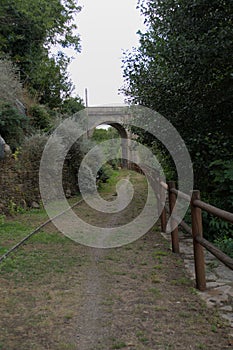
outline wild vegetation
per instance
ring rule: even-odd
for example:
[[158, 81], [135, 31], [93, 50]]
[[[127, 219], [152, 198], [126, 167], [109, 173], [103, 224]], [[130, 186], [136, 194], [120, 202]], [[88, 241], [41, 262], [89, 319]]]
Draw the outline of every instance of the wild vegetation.
[[[0, 86], [0, 134], [10, 147], [13, 154], [11, 159], [2, 164], [2, 179], [1, 188], [8, 188], [9, 192], [9, 199], [6, 192], [1, 193], [3, 210], [10, 211], [10, 202], [14, 204], [14, 209], [20, 205], [20, 193], [24, 191], [23, 202], [29, 205], [34, 200], [38, 199], [38, 178], [40, 159], [44, 146], [50, 133], [61, 120], [74, 114], [85, 107], [80, 97], [72, 95], [74, 87], [69, 77], [67, 69], [71, 59], [64, 52], [64, 48], [72, 48], [80, 53], [80, 39], [78, 34], [75, 15], [82, 9], [74, 0], [61, 1], [57, 0], [48, 1], [40, 0], [29, 1], [13, 0], [2, 0], [0, 12], [0, 73], [1, 77]], [[76, 158], [81, 161], [80, 147], [76, 144], [71, 151], [69, 157], [76, 151]], [[75, 177], [74, 168], [69, 164], [65, 165], [71, 169], [71, 178]], [[14, 188], [11, 194], [9, 188]], [[12, 179], [12, 183], [8, 182]]]
[[[183, 260], [171, 252], [169, 242], [164, 239], [156, 228], [134, 242], [115, 249], [95, 249], [79, 244], [59, 233], [52, 223], [33, 236], [13, 254], [0, 264], [0, 313], [0, 350], [22, 349], [27, 350], [34, 348], [40, 350], [48, 348], [56, 350], [74, 349], [103, 350], [133, 348], [138, 350], [151, 349], [215, 349], [219, 350], [231, 348], [232, 342], [230, 335], [232, 329], [219, 316], [217, 310], [207, 308], [195, 291], [193, 283], [186, 273]], [[84, 202], [74, 209], [78, 216], [85, 221], [97, 226], [108, 227], [112, 225], [114, 216], [114, 225], [120, 225], [131, 220], [139, 214], [147, 195], [146, 179], [138, 173], [126, 171], [115, 171], [114, 175], [108, 183], [103, 185], [101, 195], [107, 200], [111, 199], [115, 192], [116, 183], [129, 174], [135, 190], [135, 199], [128, 208], [116, 214], [98, 213]], [[19, 214], [14, 222], [9, 218], [0, 220], [2, 239], [0, 255], [25, 236], [36, 226], [47, 219], [46, 211], [41, 209]], [[74, 203], [77, 199], [70, 199], [70, 203]]]
[[[229, 211], [233, 210], [233, 179], [232, 106], [233, 102], [232, 65], [231, 59], [233, 48], [232, 3], [224, 0], [187, 0], [138, 0], [138, 6], [145, 19], [146, 33], [140, 33], [140, 46], [131, 52], [125, 52], [123, 63], [123, 71], [125, 83], [122, 89], [129, 102], [143, 105], [158, 111], [171, 121], [183, 138], [190, 152], [194, 167], [195, 187], [201, 190], [203, 199], [219, 207]], [[71, 115], [85, 107], [79, 96], [73, 96], [72, 92], [74, 88], [67, 71], [70, 58], [65, 55], [64, 48], [72, 48], [79, 53], [81, 49], [75, 16], [82, 10], [75, 0], [58, 1], [33, 0], [33, 4], [28, 0], [2, 0], [0, 14], [0, 134], [11, 147], [14, 158], [18, 163], [13, 167], [18, 169], [28, 163], [24, 157], [36, 154], [35, 164], [38, 164], [38, 155], [44, 142], [59, 120]], [[233, 227], [209, 217], [204, 217], [206, 235], [227, 251], [232, 251]], [[176, 173], [168, 154], [162, 146], [148, 134], [139, 134], [141, 141], [160, 153], [160, 159], [169, 178], [174, 178]], [[78, 144], [73, 147], [68, 156], [69, 169], [75, 182], [78, 164], [82, 153]], [[95, 142], [114, 136], [115, 130], [110, 128], [107, 135], [105, 131], [96, 131], [93, 138]], [[107, 165], [99, 173], [103, 180], [110, 175], [111, 169]], [[112, 161], [111, 166], [116, 167], [120, 164], [116, 161]], [[29, 144], [33, 151], [29, 151]]]
[[[194, 167], [195, 187], [201, 190], [204, 199], [219, 207], [229, 211], [233, 211], [233, 151], [232, 132], [233, 88], [232, 54], [233, 50], [233, 7], [232, 2], [221, 0], [204, 1], [200, 0], [161, 0], [139, 0], [138, 5], [145, 19], [146, 33], [140, 33], [140, 44], [138, 48], [130, 52], [126, 52], [123, 61], [125, 83], [123, 89], [130, 103], [140, 104], [156, 110], [166, 117], [177, 129], [183, 138], [190, 152]], [[232, 239], [233, 231], [230, 225], [211, 218], [211, 225], [205, 228], [206, 234], [222, 246], [230, 245], [232, 250]], [[161, 146], [149, 135], [142, 134], [141, 139], [155, 149]], [[169, 174], [174, 172], [168, 169]]]
[[82, 101], [78, 96], [74, 97], [71, 94], [74, 88], [67, 71], [70, 58], [66, 56], [63, 49], [71, 47], [78, 52], [80, 51], [80, 41], [74, 16], [82, 9], [74, 0], [67, 0], [63, 2], [56, 0], [48, 1], [35, 0], [32, 7], [31, 1], [10, 0], [3, 0], [0, 11], [0, 72], [1, 76], [0, 89], [0, 133], [14, 150], [22, 144], [24, 135], [31, 135], [37, 131], [48, 132], [52, 127], [57, 116], [73, 114], [84, 107]]

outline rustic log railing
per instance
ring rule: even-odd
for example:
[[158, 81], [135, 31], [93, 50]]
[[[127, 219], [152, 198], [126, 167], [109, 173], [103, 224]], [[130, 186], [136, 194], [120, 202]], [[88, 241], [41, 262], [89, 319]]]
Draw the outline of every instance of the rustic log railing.
[[[153, 179], [153, 184], [158, 202], [158, 210], [161, 211], [160, 218], [162, 232], [166, 232], [167, 218], [167, 212], [168, 212], [172, 220], [178, 222], [181, 227], [188, 233], [192, 235], [193, 242], [196, 288], [203, 292], [206, 288], [205, 265], [204, 252], [203, 248], [207, 249], [214, 256], [232, 270], [233, 270], [233, 259], [224, 253], [213, 244], [203, 237], [202, 210], [203, 210], [215, 216], [228, 222], [233, 223], [233, 213], [222, 210], [201, 200], [199, 190], [195, 190], [189, 195], [182, 192], [176, 189], [175, 182], [171, 181], [167, 183], [163, 182], [158, 171], [143, 165], [140, 168], [150, 174], [148, 178]], [[177, 199], [177, 195], [184, 200], [190, 202], [191, 212], [191, 216], [192, 228], [186, 222], [182, 220], [174, 213], [172, 213]], [[178, 227], [171, 231], [172, 251], [175, 253], [179, 253], [179, 242]], [[169, 208], [166, 207], [164, 197], [164, 192], [167, 192], [167, 197], [169, 205]]]

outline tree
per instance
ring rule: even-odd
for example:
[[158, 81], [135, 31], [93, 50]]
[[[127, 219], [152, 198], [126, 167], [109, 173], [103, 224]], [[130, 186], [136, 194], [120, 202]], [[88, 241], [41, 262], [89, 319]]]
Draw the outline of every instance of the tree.
[[13, 152], [16, 150], [19, 145], [23, 142], [25, 134], [28, 132], [29, 127], [28, 118], [24, 115], [20, 113], [17, 109], [10, 104], [8, 103], [0, 103], [0, 134], [10, 146]]
[[19, 74], [19, 70], [12, 63], [9, 59], [0, 59], [0, 77], [1, 75], [0, 84], [0, 100], [14, 104], [15, 104], [17, 100], [22, 101], [23, 92], [22, 89], [22, 84], [20, 83]]
[[12, 61], [19, 66], [23, 84], [28, 87], [30, 91], [37, 95], [39, 102], [46, 103], [50, 103], [52, 108], [56, 104], [61, 103], [62, 98], [70, 93], [72, 89], [72, 85], [68, 77], [66, 69], [69, 62], [68, 58], [63, 54], [59, 53], [55, 56], [51, 54], [51, 48], [55, 45], [60, 45], [61, 48], [72, 47], [77, 51], [80, 51], [79, 37], [76, 33], [77, 26], [74, 21], [74, 15], [81, 10], [74, 0], [64, 0], [66, 1], [54, 0], [49, 1], [43, 0], [34, 0], [33, 3], [28, 0], [3, 0], [1, 5], [0, 14], [0, 51], [1, 55], [10, 55]]
[[61, 107], [61, 113], [66, 116], [71, 116], [76, 113], [85, 108], [83, 100], [80, 97], [76, 96], [77, 97], [70, 97], [64, 100]]
[[208, 189], [208, 176], [210, 163], [217, 159], [228, 159], [232, 157], [233, 151], [232, 137], [233, 83], [232, 59], [233, 45], [233, 2], [224, 0], [140, 0], [139, 5], [144, 16], [147, 27], [146, 33], [140, 33], [140, 47], [131, 52], [126, 52], [124, 59], [124, 73], [125, 83], [123, 90], [130, 102], [138, 103], [157, 110], [172, 122], [184, 139], [190, 151], [194, 164], [196, 185], [202, 189]]
[[[232, 63], [233, 41], [233, 1], [224, 0], [140, 0], [139, 4], [147, 25], [147, 30], [144, 34], [140, 33], [140, 43], [139, 48], [126, 53], [123, 61], [125, 83], [123, 90], [130, 102], [144, 105], [159, 112], [172, 122], [183, 138], [190, 152], [193, 162], [196, 188], [200, 189], [204, 198], [213, 204], [226, 210], [232, 211], [233, 195], [231, 182], [233, 178], [232, 166], [233, 150], [232, 134], [233, 130], [232, 116], [233, 106], [233, 72]], [[217, 244], [228, 253], [232, 248], [232, 241], [233, 229], [226, 223], [222, 223], [206, 214], [204, 218], [204, 231], [210, 239], [215, 239]], [[143, 141], [151, 145], [156, 142], [149, 134], [140, 135]]]
[[24, 138], [24, 134], [28, 132], [29, 126], [28, 119], [25, 114], [25, 110], [22, 103], [23, 99], [23, 92], [22, 85], [19, 79], [19, 70], [12, 63], [9, 59], [0, 59], [0, 77], [1, 75], [0, 84], [0, 134], [11, 147], [13, 151], [17, 148]]

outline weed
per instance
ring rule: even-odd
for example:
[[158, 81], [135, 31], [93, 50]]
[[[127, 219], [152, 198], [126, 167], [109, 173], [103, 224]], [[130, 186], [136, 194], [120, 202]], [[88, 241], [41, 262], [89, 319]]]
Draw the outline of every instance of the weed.
[[134, 248], [130, 245], [127, 245], [123, 248], [126, 250], [132, 250]]
[[156, 273], [153, 273], [151, 276], [151, 282], [154, 283], [160, 283], [161, 282], [159, 278], [157, 277]]
[[138, 331], [136, 334], [137, 337], [140, 342], [144, 344], [148, 344], [149, 340], [148, 339], [145, 335], [143, 331]]
[[159, 290], [157, 288], [153, 287], [149, 289], [149, 293], [150, 291], [153, 295], [157, 296], [160, 296], [161, 295]]
[[2, 214], [0, 216], [0, 225], [3, 225], [5, 222], [6, 216]]
[[176, 286], [183, 285], [190, 285], [190, 281], [189, 279], [185, 277], [183, 277], [173, 280], [171, 280], [171, 284], [174, 285], [178, 285]]
[[156, 259], [156, 257], [168, 256], [168, 253], [164, 251], [158, 250], [159, 251], [155, 251], [153, 254], [153, 255]]
[[179, 266], [177, 267], [183, 266], [183, 260], [179, 259], [177, 259], [176, 262], [176, 266]]
[[190, 313], [184, 312], [186, 311], [182, 311], [177, 314], [182, 318], [190, 318], [191, 317]]
[[163, 265], [155, 265], [154, 264], [153, 269], [162, 270], [163, 269]]
[[197, 295], [198, 293], [197, 289], [196, 289], [192, 287], [191, 286], [190, 290], [193, 295]]
[[102, 302], [101, 305], [106, 306], [110, 306], [114, 305], [114, 301], [112, 300], [106, 300]]
[[126, 274], [126, 272], [122, 271], [116, 271], [112, 272], [112, 275], [121, 276], [125, 276]]
[[164, 311], [168, 311], [169, 310], [168, 307], [164, 306], [160, 306], [156, 305], [153, 307], [154, 311], [160, 311], [158, 312]]
[[112, 349], [115, 349], [113, 350], [117, 349], [121, 349], [127, 346], [125, 342], [121, 341], [117, 341], [112, 347]]
[[69, 313], [64, 316], [65, 321], [71, 320], [73, 317], [74, 316], [73, 313]]
[[217, 327], [214, 323], [213, 325], [212, 323], [211, 330], [213, 333], [217, 333]]
[[112, 255], [106, 255], [105, 258], [105, 260], [114, 261], [115, 262], [119, 262], [119, 257]]
[[219, 266], [219, 262], [217, 261], [212, 261], [208, 263], [207, 266], [207, 271], [211, 271]]

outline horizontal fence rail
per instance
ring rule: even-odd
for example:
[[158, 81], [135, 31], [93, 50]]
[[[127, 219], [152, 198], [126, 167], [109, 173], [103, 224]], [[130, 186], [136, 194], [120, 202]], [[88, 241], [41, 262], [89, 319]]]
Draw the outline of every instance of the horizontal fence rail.
[[[203, 247], [207, 250], [230, 269], [233, 270], [233, 259], [224, 253], [213, 244], [203, 237], [202, 212], [203, 210], [227, 222], [233, 223], [233, 213], [231, 213], [216, 207], [205, 202], [200, 199], [200, 191], [196, 190], [192, 191], [191, 195], [182, 192], [176, 189], [176, 184], [172, 181], [165, 183], [161, 178], [159, 172], [157, 170], [145, 165], [140, 165], [141, 169], [149, 173], [149, 178], [152, 179], [153, 183], [157, 182], [157, 185], [153, 184], [152, 188], [155, 190], [158, 203], [158, 211], [161, 211], [160, 218], [162, 232], [166, 232], [167, 220], [167, 213], [170, 215], [171, 219], [178, 223], [186, 232], [192, 235], [193, 241], [194, 260], [196, 284], [197, 289], [204, 291], [206, 288], [205, 265], [204, 252]], [[191, 216], [192, 228], [187, 223], [174, 213], [172, 213], [178, 196], [182, 199], [190, 203], [191, 211]], [[179, 245], [178, 228], [171, 231], [172, 251], [175, 253], [179, 253]], [[167, 194], [168, 205], [165, 205], [163, 196], [165, 191]], [[135, 171], [139, 171], [136, 167]]]

